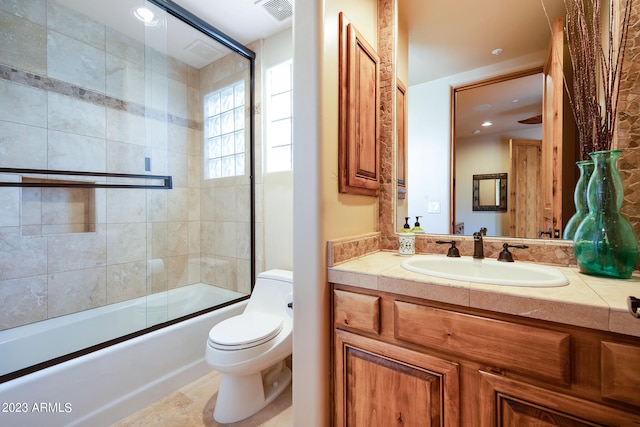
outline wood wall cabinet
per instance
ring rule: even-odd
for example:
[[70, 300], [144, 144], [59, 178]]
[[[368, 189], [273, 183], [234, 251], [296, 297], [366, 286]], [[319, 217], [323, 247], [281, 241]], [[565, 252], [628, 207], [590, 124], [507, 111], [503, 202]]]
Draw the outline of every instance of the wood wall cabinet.
[[377, 196], [380, 188], [380, 148], [379, 143], [380, 109], [379, 56], [353, 25], [347, 19], [344, 14], [340, 13], [339, 52], [339, 100], [339, 189], [341, 193]]
[[332, 285], [334, 423], [338, 427], [381, 426], [618, 426], [640, 426], [640, 339], [628, 336], [443, 304], [425, 300], [342, 285]]

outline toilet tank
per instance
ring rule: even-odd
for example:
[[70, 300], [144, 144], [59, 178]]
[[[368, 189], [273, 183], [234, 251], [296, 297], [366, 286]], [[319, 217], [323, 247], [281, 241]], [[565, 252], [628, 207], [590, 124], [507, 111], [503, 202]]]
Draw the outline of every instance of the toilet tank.
[[274, 313], [287, 313], [287, 305], [293, 301], [293, 281], [292, 271], [274, 269], [259, 273], [253, 291], [245, 311], [258, 311]]

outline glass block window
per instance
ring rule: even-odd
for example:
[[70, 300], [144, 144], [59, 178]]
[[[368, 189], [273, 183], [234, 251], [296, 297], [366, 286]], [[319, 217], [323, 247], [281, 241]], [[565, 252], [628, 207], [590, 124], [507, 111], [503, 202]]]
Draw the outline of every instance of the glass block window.
[[292, 62], [288, 61], [271, 68], [267, 71], [267, 121], [266, 150], [267, 172], [292, 170]]
[[207, 94], [204, 98], [204, 171], [205, 179], [209, 179], [245, 175], [245, 95], [244, 80]]

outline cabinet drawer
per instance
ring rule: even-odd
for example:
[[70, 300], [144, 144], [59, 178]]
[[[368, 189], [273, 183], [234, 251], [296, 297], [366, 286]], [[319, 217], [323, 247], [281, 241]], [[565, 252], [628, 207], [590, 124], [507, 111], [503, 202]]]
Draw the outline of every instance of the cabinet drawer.
[[602, 341], [601, 346], [601, 392], [603, 397], [640, 406], [640, 347], [624, 344], [608, 342]]
[[380, 297], [360, 294], [338, 290], [334, 290], [334, 324], [337, 328], [345, 326], [358, 329], [367, 332], [379, 333], [380, 329]]
[[531, 375], [549, 382], [566, 385], [570, 384], [570, 334], [516, 324], [399, 301], [394, 301], [394, 334], [397, 339], [460, 355], [470, 359], [480, 361], [491, 366]]

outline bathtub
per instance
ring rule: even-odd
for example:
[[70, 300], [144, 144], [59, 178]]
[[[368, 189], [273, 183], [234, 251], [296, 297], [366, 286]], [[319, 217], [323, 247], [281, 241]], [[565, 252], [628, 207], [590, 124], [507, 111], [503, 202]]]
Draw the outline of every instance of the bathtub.
[[[109, 425], [144, 407], [210, 371], [204, 359], [207, 334], [213, 325], [224, 319], [241, 313], [246, 305], [245, 300], [192, 318], [0, 384], [0, 426], [42, 425], [51, 426], [84, 426]], [[0, 332], [0, 364], [5, 371], [5, 366], [28, 366], [43, 359], [36, 356], [46, 350], [47, 360], [94, 344], [97, 337], [101, 342], [220, 303], [240, 294], [203, 284], [196, 284], [159, 294], [94, 309]]]

